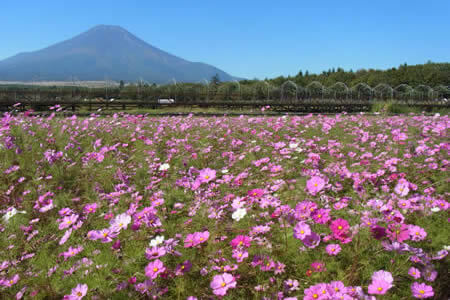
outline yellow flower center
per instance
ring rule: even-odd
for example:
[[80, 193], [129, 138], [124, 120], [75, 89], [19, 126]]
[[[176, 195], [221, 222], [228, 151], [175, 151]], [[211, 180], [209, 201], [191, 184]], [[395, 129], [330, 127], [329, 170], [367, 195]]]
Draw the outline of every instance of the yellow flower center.
[[318, 298], [318, 295], [317, 294], [313, 294], [313, 298], [316, 299]]
[[67, 224], [69, 224], [73, 223], [69, 220], [68, 222], [67, 220]]
[[418, 235], [421, 233], [417, 232], [414, 234]]
[[80, 297], [82, 296], [82, 293], [81, 292], [77, 292], [77, 296]]
[[258, 194], [255, 192], [254, 191], [253, 196], [256, 196]]
[[317, 187], [319, 185], [316, 183], [314, 183], [314, 186]]
[[12, 284], [15, 282], [12, 280], [10, 280], [9, 283]]
[[242, 245], [243, 243], [243, 241], [241, 241], [240, 240], [239, 245]]
[[342, 230], [342, 226], [338, 226], [338, 229], [341, 230]]
[[182, 270], [186, 268], [185, 267], [183, 264], [181, 267]]
[[332, 248], [331, 251], [334, 252], [335, 250], [335, 248]]
[[210, 178], [207, 174], [205, 177], [205, 179], [209, 179]]
[[156, 268], [153, 268], [153, 271], [156, 272], [158, 271], [158, 268], [154, 267]]
[[424, 290], [420, 290], [419, 292], [420, 294], [424, 294], [426, 292]]
[[304, 230], [301, 230], [300, 233], [303, 234], [304, 234]]
[[238, 256], [238, 257], [242, 257], [242, 256], [241, 252]]
[[381, 291], [383, 290], [382, 287], [377, 287], [379, 288], [376, 290]]
[[222, 282], [221, 285], [223, 287], [225, 287], [226, 283], [224, 282]]
[[320, 214], [319, 213], [318, 218], [321, 218], [322, 215]]
[[199, 240], [202, 241], [205, 239], [201, 237]]
[[105, 233], [103, 235], [104, 237], [108, 237], [106, 236], [109, 234]]

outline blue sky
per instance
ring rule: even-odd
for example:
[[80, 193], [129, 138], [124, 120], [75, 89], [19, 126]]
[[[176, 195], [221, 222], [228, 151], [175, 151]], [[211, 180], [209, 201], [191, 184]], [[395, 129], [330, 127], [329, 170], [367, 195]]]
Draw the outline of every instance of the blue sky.
[[1, 1], [0, 10], [0, 60], [21, 52], [37, 50], [79, 34], [98, 24], [120, 25], [147, 42], [168, 52], [192, 61], [200, 61], [214, 65], [233, 75], [248, 78], [270, 78], [282, 75], [295, 75], [299, 71], [320, 72], [336, 66], [348, 69], [396, 67], [402, 63], [417, 64], [431, 60], [437, 62], [450, 62], [450, 0], [386, 0], [302, 1], [241, 1], [230, 0], [224, 1], [204, 0], [190, 1], [106, 1], [102, 0], [52, 1], [41, 0], [37, 1]]

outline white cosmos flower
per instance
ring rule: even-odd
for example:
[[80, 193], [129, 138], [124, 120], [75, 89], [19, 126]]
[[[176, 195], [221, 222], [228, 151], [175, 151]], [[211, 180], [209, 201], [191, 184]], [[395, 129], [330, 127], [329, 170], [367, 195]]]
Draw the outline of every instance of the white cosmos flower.
[[289, 146], [290, 149], [294, 149], [298, 147], [298, 143], [290, 143]]
[[222, 169], [221, 173], [222, 171], [222, 174], [227, 174], [228, 173], [228, 169]]
[[169, 169], [170, 167], [171, 166], [167, 163], [165, 163], [161, 165], [160, 164], [159, 171], [165, 171]]
[[156, 236], [155, 238], [151, 240], [149, 244], [151, 247], [155, 247], [162, 243], [163, 243], [164, 239], [164, 236]]
[[123, 213], [121, 214], [116, 216], [111, 222], [111, 227], [115, 227], [120, 229], [126, 229], [127, 227], [131, 222], [131, 216], [125, 213]]
[[12, 217], [18, 213], [23, 213], [23, 214], [27, 213], [24, 211], [20, 211], [16, 210], [13, 206], [13, 208], [6, 212], [3, 217], [2, 217], [5, 222], [7, 223]]
[[435, 207], [431, 208], [431, 211], [434, 212], [439, 212], [440, 210], [440, 208], [438, 207]]
[[238, 208], [232, 215], [232, 219], [236, 221], [240, 221], [247, 213], [245, 208]]

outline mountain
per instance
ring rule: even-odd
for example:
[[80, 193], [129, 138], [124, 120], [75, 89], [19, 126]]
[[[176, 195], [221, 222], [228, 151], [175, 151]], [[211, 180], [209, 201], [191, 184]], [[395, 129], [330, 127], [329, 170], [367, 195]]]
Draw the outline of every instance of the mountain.
[[217, 73], [222, 81], [229, 81], [235, 79], [231, 75], [213, 66], [204, 63], [188, 61], [161, 50], [145, 42], [119, 26], [99, 25], [73, 38], [34, 52], [21, 53], [7, 59], [0, 61], [0, 81], [66, 81], [73, 77], [82, 81], [105, 80], [115, 80], [136, 81], [140, 79], [153, 83], [167, 83], [173, 80], [184, 82], [197, 82], [206, 79], [208, 80]]

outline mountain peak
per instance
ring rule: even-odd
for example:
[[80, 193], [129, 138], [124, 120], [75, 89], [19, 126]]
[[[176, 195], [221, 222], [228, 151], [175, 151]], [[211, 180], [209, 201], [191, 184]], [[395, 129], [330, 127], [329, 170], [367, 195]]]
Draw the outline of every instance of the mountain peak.
[[205, 79], [209, 79], [217, 73], [222, 81], [228, 81], [234, 79], [230, 75], [221, 70], [207, 64], [190, 62], [161, 50], [145, 42], [118, 25], [108, 25], [100, 24], [70, 39], [37, 51], [25, 53], [0, 61], [0, 80], [11, 81], [26, 81], [38, 79], [44, 81], [63, 81], [72, 76], [76, 77], [80, 80], [102, 80], [106, 77], [113, 80], [135, 81], [140, 78], [149, 82], [166, 83], [173, 79], [180, 82], [199, 82]]
[[97, 25], [88, 30], [88, 32], [91, 31], [105, 30], [118, 31], [124, 31], [129, 32], [122, 27], [118, 25], [110, 25], [100, 24], [98, 25]]

